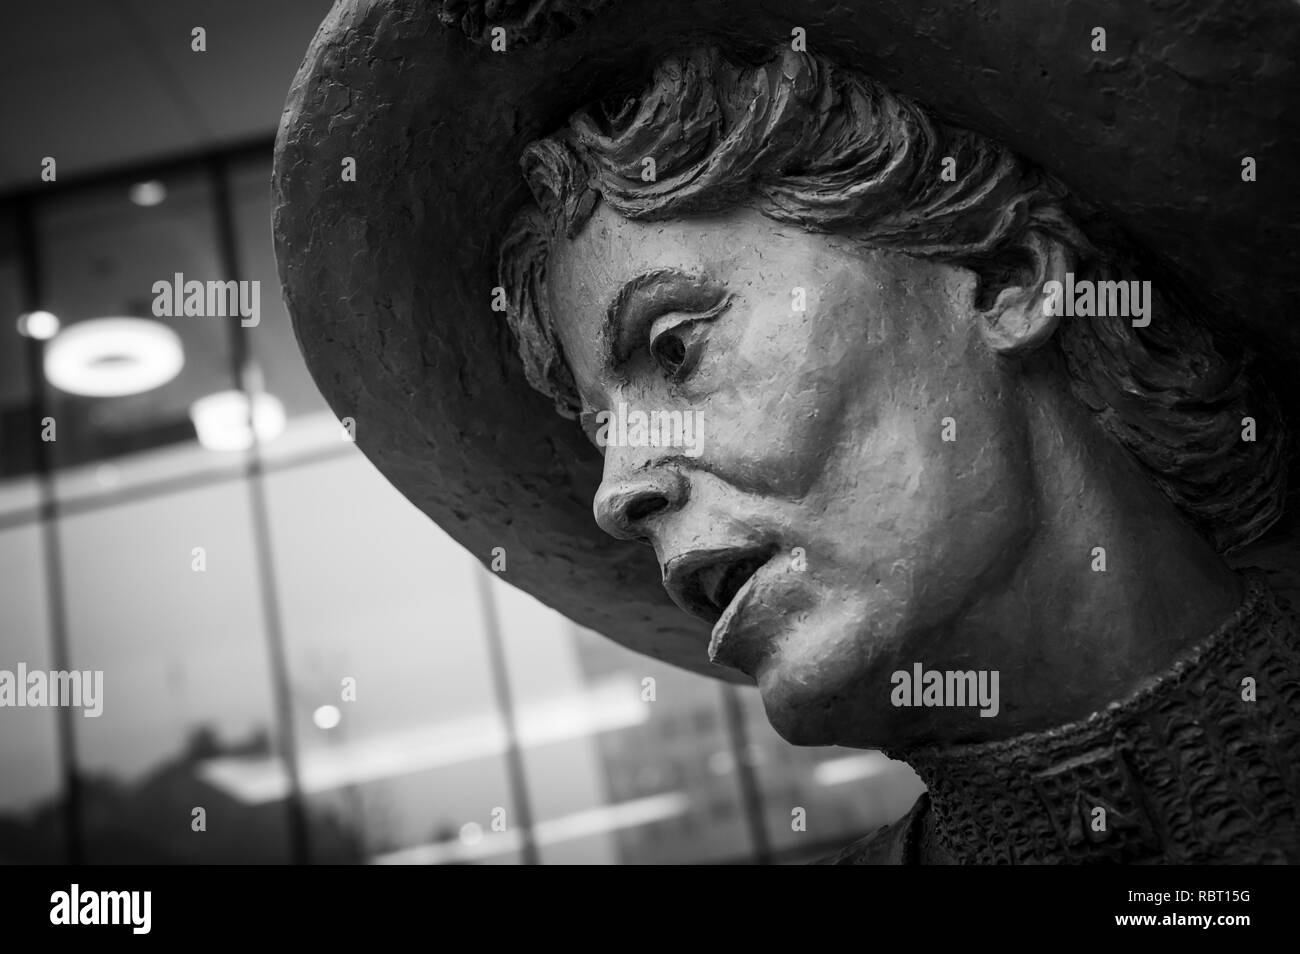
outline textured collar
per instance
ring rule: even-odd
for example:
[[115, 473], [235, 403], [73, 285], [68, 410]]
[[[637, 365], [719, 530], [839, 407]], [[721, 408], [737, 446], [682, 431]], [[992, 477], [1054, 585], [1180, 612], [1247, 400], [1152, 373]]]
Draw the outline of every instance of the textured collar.
[[925, 819], [928, 862], [983, 863], [1300, 863], [1300, 622], [1257, 575], [1247, 575], [1245, 599], [1229, 620], [1170, 669], [1127, 698], [1082, 721], [998, 742], [892, 753], [908, 762], [928, 785], [931, 804]]

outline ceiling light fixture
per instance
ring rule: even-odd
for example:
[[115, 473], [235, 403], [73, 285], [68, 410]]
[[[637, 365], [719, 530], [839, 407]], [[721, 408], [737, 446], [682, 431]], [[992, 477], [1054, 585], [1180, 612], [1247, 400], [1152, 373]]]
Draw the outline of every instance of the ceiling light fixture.
[[44, 360], [45, 376], [51, 385], [69, 394], [93, 397], [115, 397], [147, 392], [175, 378], [185, 363], [180, 339], [174, 331], [156, 321], [127, 317], [107, 317], [78, 322], [61, 330], [46, 348]]
[[59, 331], [61, 324], [58, 318], [48, 311], [39, 310], [20, 315], [17, 322], [17, 327], [20, 334], [38, 340], [48, 340], [54, 337]]
[[286, 416], [282, 402], [271, 394], [258, 392], [253, 400], [250, 426], [250, 407], [248, 396], [242, 391], [230, 390], [207, 395], [194, 402], [189, 411], [200, 445], [206, 449], [216, 451], [240, 451], [249, 449], [253, 444], [255, 431], [257, 442], [266, 443], [279, 436], [285, 430]]
[[155, 206], [162, 203], [166, 199], [167, 193], [166, 186], [159, 180], [150, 180], [133, 184], [129, 190], [129, 199], [138, 206], [147, 207]]

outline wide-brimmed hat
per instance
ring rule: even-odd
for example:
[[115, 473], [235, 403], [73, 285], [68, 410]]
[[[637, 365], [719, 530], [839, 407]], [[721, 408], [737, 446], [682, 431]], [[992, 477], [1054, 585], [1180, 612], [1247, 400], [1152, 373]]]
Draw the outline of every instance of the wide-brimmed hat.
[[499, 239], [528, 196], [518, 162], [526, 144], [559, 128], [572, 112], [622, 86], [646, 80], [654, 63], [668, 51], [702, 41], [773, 50], [801, 32], [806, 47], [928, 106], [941, 120], [988, 135], [1046, 169], [1105, 212], [1166, 270], [1202, 297], [1220, 330], [1260, 341], [1272, 357], [1300, 355], [1300, 323], [1292, 318], [1300, 285], [1300, 74], [1300, 8], [1290, 0], [1262, 0], [1248, 5], [1138, 4], [1125, 0], [1042, 3], [1037, 0], [886, 0], [856, 4], [787, 0], [554, 0], [339, 0], [318, 31], [291, 89], [279, 132], [274, 175], [276, 249], [284, 292], [306, 362], [336, 415], [354, 420], [357, 444], [397, 489], [485, 564], [504, 553], [503, 578], [569, 617], [638, 651], [712, 676], [736, 676], [707, 662], [708, 626], [684, 615], [664, 593], [648, 550], [604, 535], [591, 514], [603, 460], [579, 430], [528, 384], [506, 321], [491, 309]]

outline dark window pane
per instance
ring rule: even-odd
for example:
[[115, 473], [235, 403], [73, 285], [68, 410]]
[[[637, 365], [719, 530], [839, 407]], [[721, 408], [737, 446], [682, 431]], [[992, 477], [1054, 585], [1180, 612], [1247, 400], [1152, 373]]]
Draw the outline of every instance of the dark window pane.
[[[55, 708], [5, 708], [0, 711], [0, 863], [64, 862], [62, 822], [59, 805], [60, 786]], [[46, 587], [39, 525], [31, 524], [0, 533], [0, 669], [16, 674], [21, 663], [30, 672], [50, 669], [51, 659]]]
[[18, 333], [18, 321], [23, 312], [20, 265], [14, 216], [9, 208], [0, 207], [0, 520], [32, 511], [38, 502], [37, 484], [33, 476], [36, 465], [36, 446], [40, 433], [40, 424], [33, 401], [27, 354], [28, 340]]

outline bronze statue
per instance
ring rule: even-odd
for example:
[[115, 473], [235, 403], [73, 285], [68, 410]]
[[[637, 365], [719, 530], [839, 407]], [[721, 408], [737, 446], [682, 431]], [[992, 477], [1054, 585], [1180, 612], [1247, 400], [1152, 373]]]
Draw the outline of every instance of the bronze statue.
[[[355, 418], [358, 441], [395, 484], [485, 561], [496, 545], [515, 555], [508, 578], [610, 637], [697, 670], [712, 662], [757, 683], [772, 725], [792, 743], [878, 748], [913, 765], [930, 789], [906, 818], [840, 853], [839, 863], [1300, 862], [1300, 625], [1283, 594], [1300, 570], [1286, 499], [1290, 412], [1274, 373], [1176, 266], [1145, 254], [1118, 216], [990, 136], [953, 125], [788, 30], [762, 43], [763, 27], [698, 32], [663, 25], [627, 67], [599, 57], [574, 74], [542, 58], [573, 44], [601, 47], [599, 3], [530, 6], [527, 18], [496, 27], [477, 4], [444, 3], [441, 17], [483, 43], [476, 47], [404, 3], [340, 3], [316, 41], [292, 92], [277, 157], [277, 231], [285, 288], [309, 364], [337, 413]], [[451, 132], [405, 100], [422, 86], [445, 105], [453, 66], [474, 62], [473, 78], [501, 97], [486, 130]], [[526, 184], [450, 210], [434, 203], [489, 154], [512, 149]], [[616, 540], [650, 544], [666, 595], [702, 627], [673, 627], [634, 580], [655, 574], [647, 555]], [[498, 70], [492, 55], [525, 57], [565, 94]], [[573, 529], [573, 509], [586, 496], [609, 543]], [[330, 181], [346, 148], [367, 152], [356, 183]], [[376, 47], [405, 60], [400, 82], [372, 74]], [[471, 207], [482, 221], [458, 246], [450, 235]], [[561, 413], [545, 425], [522, 380]], [[1264, 553], [1257, 571], [1230, 565], [1232, 553]], [[440, 36], [437, 57], [414, 41]]]

